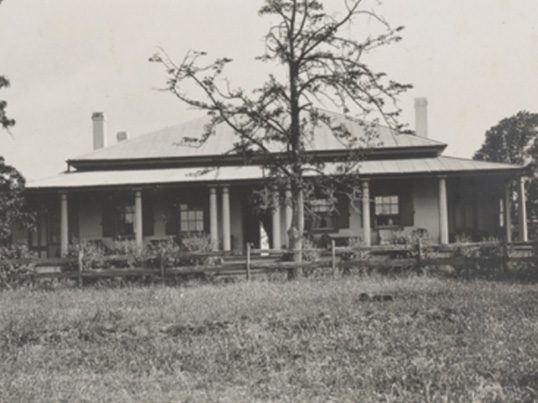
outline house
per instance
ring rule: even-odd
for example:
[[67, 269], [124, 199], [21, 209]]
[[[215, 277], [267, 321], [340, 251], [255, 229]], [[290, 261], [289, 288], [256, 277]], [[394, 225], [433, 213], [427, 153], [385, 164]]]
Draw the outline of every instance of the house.
[[[268, 238], [270, 247], [279, 249], [288, 245], [287, 230], [291, 221], [291, 209], [285, 205], [264, 213], [255, 213], [249, 201], [254, 190], [264, 177], [264, 170], [258, 165], [246, 165], [238, 155], [225, 154], [234, 138], [233, 130], [223, 125], [217, 127], [217, 134], [201, 145], [184, 140], [200, 136], [206, 117], [131, 139], [124, 133], [119, 133], [115, 144], [107, 146], [106, 120], [101, 112], [92, 115], [94, 149], [91, 153], [67, 161], [69, 169], [57, 176], [28, 183], [28, 199], [37, 212], [37, 229], [29, 234], [19, 231], [14, 234], [15, 241], [25, 242], [42, 257], [66, 254], [70, 240], [98, 240], [104, 243], [117, 239], [133, 239], [139, 244], [193, 232], [209, 234], [215, 246], [223, 250], [241, 250], [247, 242], [260, 247], [264, 235]], [[509, 185], [517, 182], [520, 197], [524, 197], [522, 175], [524, 167], [442, 156], [446, 145], [427, 137], [426, 99], [416, 99], [417, 135], [400, 134], [380, 126], [378, 130], [379, 141], [368, 149], [367, 157], [359, 165], [362, 203], [356, 208], [343, 198], [334, 211], [323, 199], [311, 202], [319, 217], [310, 223], [310, 232], [315, 236], [325, 235], [337, 239], [360, 237], [366, 245], [386, 242], [395, 232], [422, 229], [427, 231], [431, 240], [443, 244], [455, 241], [458, 235], [466, 234], [477, 239], [490, 236], [512, 239], [512, 225], [508, 209], [512, 199]], [[319, 127], [309, 151], [330, 161], [337, 159], [346, 152], [327, 127]], [[527, 239], [525, 203], [520, 201], [519, 240]], [[361, 126], [350, 121], [345, 122], [356, 137], [363, 135]], [[202, 168], [218, 166], [211, 170]]]

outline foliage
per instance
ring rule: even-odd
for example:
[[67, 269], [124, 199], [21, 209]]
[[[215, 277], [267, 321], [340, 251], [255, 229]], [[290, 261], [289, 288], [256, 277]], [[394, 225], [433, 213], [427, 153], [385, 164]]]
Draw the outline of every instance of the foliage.
[[[538, 113], [532, 113], [522, 110], [515, 115], [504, 119], [487, 131], [485, 140], [482, 146], [474, 155], [474, 159], [481, 160], [516, 164], [529, 166], [526, 185], [529, 226], [529, 232], [532, 238], [538, 237]], [[512, 210], [513, 222], [517, 222], [515, 218], [515, 210]], [[516, 193], [513, 188], [513, 200]], [[517, 203], [512, 203], [515, 208]]]
[[[9, 131], [9, 128], [15, 125], [15, 120], [8, 117], [6, 112], [7, 102], [4, 100], [0, 100], [0, 126], [5, 129]], [[10, 84], [8, 80], [5, 76], [0, 76], [0, 89], [9, 87]]]
[[[77, 259], [82, 258], [83, 264], [83, 270], [100, 269], [108, 268], [109, 264], [106, 260], [106, 251], [104, 245], [95, 242], [87, 241], [83, 241], [79, 243], [75, 242], [69, 245], [68, 253], [67, 257]], [[78, 262], [69, 267], [74, 270], [78, 268]]]
[[364, 250], [365, 245], [361, 237], [353, 237], [348, 240], [347, 245], [347, 249], [341, 256], [342, 261], [346, 261], [361, 260], [366, 259], [369, 255], [369, 251]]
[[532, 157], [529, 153], [530, 148], [535, 142], [537, 137], [538, 119], [538, 114], [525, 111], [521, 111], [515, 115], [500, 121], [497, 125], [490, 128], [485, 135], [485, 140], [482, 146], [474, 155], [474, 159], [479, 160], [509, 163], [523, 165], [529, 162], [529, 158]]
[[25, 180], [21, 173], [12, 166], [5, 164], [3, 157], [0, 156], [0, 245], [9, 241], [11, 234], [14, 225], [20, 225], [28, 229], [32, 227], [34, 220], [33, 215], [28, 212], [24, 197], [24, 192]]
[[[265, 52], [257, 60], [274, 65], [274, 69], [262, 86], [249, 93], [239, 88], [233, 88], [222, 77], [223, 70], [232, 60], [225, 57], [203, 64], [204, 52], [190, 51], [178, 65], [163, 50], [149, 60], [163, 65], [168, 75], [167, 90], [189, 106], [207, 112], [209, 119], [200, 142], [204, 142], [211, 136], [220, 134], [217, 125], [225, 125], [233, 129], [237, 137], [226, 154], [242, 155], [246, 164], [259, 164], [266, 168], [268, 178], [265, 189], [267, 208], [279, 200], [273, 196], [275, 187], [281, 193], [290, 190], [293, 215], [290, 233], [291, 250], [302, 250], [304, 229], [304, 201], [316, 192], [333, 201], [336, 189], [356, 197], [358, 164], [364, 153], [364, 146], [374, 141], [378, 119], [383, 119], [391, 128], [398, 128], [396, 97], [411, 86], [389, 80], [385, 74], [371, 69], [364, 61], [365, 55], [380, 47], [399, 41], [401, 27], [392, 29], [385, 20], [364, 5], [362, 0], [342, 1], [344, 11], [336, 15], [325, 11], [323, 2], [318, 0], [265, 0], [258, 14], [272, 19], [272, 25], [265, 37]], [[315, 141], [315, 130], [320, 127], [328, 127], [347, 152], [347, 157], [334, 169], [328, 169], [325, 161], [308, 151], [308, 145]], [[369, 25], [373, 32], [361, 41], [359, 36], [350, 32], [360, 22]], [[349, 127], [350, 122], [361, 125], [365, 135], [363, 139], [353, 136]], [[199, 89], [198, 94], [187, 95], [186, 87]], [[327, 104], [341, 114], [330, 113], [322, 109]], [[295, 259], [300, 260], [301, 254], [295, 252]]]
[[151, 267], [165, 268], [175, 266], [176, 258], [180, 252], [180, 248], [178, 244], [174, 240], [169, 238], [170, 239], [161, 240], [157, 242], [152, 243], [148, 245], [147, 250], [148, 255], [154, 257], [153, 261], [153, 265], [150, 264]]
[[[105, 290], [88, 289], [39, 292], [29, 290], [3, 291], [0, 300], [0, 402], [39, 401], [227, 401], [232, 402], [265, 401], [465, 402], [532, 402], [538, 400], [538, 345], [535, 340], [538, 323], [538, 297], [536, 285], [486, 281], [456, 281], [417, 276], [389, 280], [369, 276], [322, 281], [301, 280], [296, 282], [211, 285], [189, 288], [152, 287]], [[361, 294], [393, 295], [392, 302], [361, 301]]]
[[456, 244], [457, 248], [453, 256], [462, 256], [470, 260], [463, 265], [455, 268], [460, 272], [465, 271], [492, 273], [501, 270], [503, 267], [502, 257], [503, 259], [503, 244], [497, 239], [492, 237], [487, 239], [484, 239], [483, 242], [477, 245], [476, 244], [468, 245], [471, 239], [464, 234], [456, 238]]
[[180, 241], [180, 246], [182, 251], [188, 253], [185, 255], [180, 255], [181, 257], [178, 262], [181, 265], [193, 265], [198, 266], [215, 265], [221, 263], [221, 258], [217, 256], [210, 256], [204, 255], [213, 252], [211, 237], [205, 234], [191, 233], [183, 236]]
[[[320, 250], [317, 246], [313, 240], [308, 237], [304, 239], [303, 245], [302, 256], [302, 260], [308, 262], [314, 262], [320, 260]], [[282, 261], [294, 261], [294, 252], [287, 252], [282, 254]]]
[[[10, 127], [15, 126], [15, 121], [7, 116], [6, 112], [7, 102], [0, 99], [0, 126], [8, 131]], [[9, 87], [10, 83], [8, 79], [4, 76], [0, 75], [0, 89], [4, 88]], [[3, 0], [0, 0], [0, 4], [1, 4]]]
[[0, 289], [10, 288], [21, 283], [21, 281], [18, 276], [32, 273], [34, 265], [29, 263], [19, 263], [7, 262], [11, 260], [28, 259], [35, 259], [35, 255], [28, 249], [26, 245], [23, 244], [19, 245], [11, 245], [8, 247], [0, 247]]

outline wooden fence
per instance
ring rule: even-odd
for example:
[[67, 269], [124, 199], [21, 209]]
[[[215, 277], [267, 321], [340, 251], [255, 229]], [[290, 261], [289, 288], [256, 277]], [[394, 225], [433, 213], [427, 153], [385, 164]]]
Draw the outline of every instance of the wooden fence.
[[31, 268], [29, 272], [21, 273], [13, 269], [9, 275], [19, 280], [36, 281], [42, 279], [75, 279], [82, 286], [84, 279], [99, 279], [123, 277], [142, 277], [147, 276], [163, 278], [193, 275], [242, 276], [249, 280], [256, 275], [296, 269], [319, 269], [333, 272], [355, 268], [376, 268], [399, 267], [418, 269], [425, 267], [446, 266], [465, 267], [479, 265], [508, 270], [510, 263], [517, 262], [527, 262], [536, 266], [538, 262], [538, 243], [531, 242], [506, 244], [495, 242], [436, 245], [427, 244], [418, 240], [416, 244], [374, 246], [357, 249], [335, 246], [333, 241], [331, 249], [311, 249], [303, 250], [303, 262], [292, 262], [293, 252], [290, 250], [269, 250], [253, 249], [248, 245], [244, 254], [218, 252], [204, 253], [183, 252], [173, 257], [179, 258], [194, 258], [207, 262], [185, 266], [169, 266], [166, 261], [167, 257], [154, 255], [145, 258], [146, 262], [153, 260], [153, 267], [139, 263], [137, 267], [115, 267], [115, 264], [126, 265], [127, 256], [107, 256], [102, 259], [110, 268], [96, 269], [89, 269], [83, 253], [77, 258], [30, 259], [6, 260], [0, 261], [0, 267], [17, 267], [23, 265]]

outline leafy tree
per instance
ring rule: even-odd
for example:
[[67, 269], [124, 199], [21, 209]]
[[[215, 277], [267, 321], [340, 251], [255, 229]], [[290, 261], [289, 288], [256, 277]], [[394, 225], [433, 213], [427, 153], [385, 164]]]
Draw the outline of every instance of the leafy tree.
[[25, 179], [18, 170], [11, 166], [5, 164], [4, 158], [0, 156], [0, 244], [4, 244], [8, 242], [11, 235], [11, 231], [15, 223], [22, 225], [27, 228], [31, 228], [33, 224], [33, 216], [26, 209], [24, 194]]
[[[397, 119], [400, 109], [396, 106], [397, 95], [411, 87], [390, 80], [384, 73], [372, 70], [362, 59], [376, 48], [401, 40], [399, 33], [402, 27], [392, 29], [386, 21], [374, 11], [365, 8], [363, 0], [342, 0], [343, 11], [334, 15], [327, 13], [321, 0], [265, 0], [259, 11], [259, 15], [271, 18], [274, 22], [265, 36], [265, 52], [257, 60], [273, 65], [275, 73], [268, 76], [264, 84], [250, 93], [238, 88], [232, 88], [227, 80], [222, 79], [223, 70], [232, 60], [225, 57], [203, 64], [204, 52], [190, 51], [178, 65], [162, 50], [149, 60], [163, 64], [168, 75], [167, 89], [186, 104], [207, 112], [210, 118], [202, 137], [202, 141], [215, 134], [215, 127], [220, 124], [229, 125], [237, 135], [237, 140], [227, 152], [243, 155], [246, 162], [256, 161], [266, 169], [270, 180], [266, 187], [268, 208], [273, 203], [268, 188], [290, 189], [293, 215], [292, 224], [288, 232], [296, 260], [300, 260], [304, 233], [305, 199], [315, 192], [322, 192], [328, 199], [335, 200], [336, 182], [349, 184], [357, 181], [357, 165], [362, 156], [363, 140], [353, 137], [343, 116], [363, 126], [367, 140], [374, 137], [376, 124], [380, 118], [393, 129], [400, 129]], [[329, 173], [328, 164], [308, 151], [307, 145], [314, 141], [315, 128], [325, 124], [349, 151], [349, 156]], [[349, 31], [360, 21], [372, 23], [378, 32], [358, 41]], [[340, 114], [330, 113], [321, 108], [326, 104]], [[351, 196], [356, 186], [348, 186], [348, 192]]]
[[[23, 193], [25, 184], [25, 180], [21, 173], [13, 167], [5, 164], [4, 158], [0, 155], [0, 244], [6, 243], [10, 238], [13, 225], [16, 222], [30, 228], [33, 222], [33, 216], [26, 211]], [[6, 130], [15, 125], [15, 121], [7, 116], [6, 112], [7, 102], [0, 99], [0, 126]], [[4, 87], [9, 87], [9, 80], [4, 76], [0, 76], [0, 89]]]
[[[475, 154], [473, 158], [479, 160], [509, 163], [529, 166], [526, 184], [527, 206], [529, 221], [529, 231], [533, 238], [538, 237], [538, 114], [520, 110], [516, 115], [504, 119], [487, 131], [483, 145]], [[515, 219], [515, 209], [511, 213]], [[516, 195], [515, 188], [512, 194]]]

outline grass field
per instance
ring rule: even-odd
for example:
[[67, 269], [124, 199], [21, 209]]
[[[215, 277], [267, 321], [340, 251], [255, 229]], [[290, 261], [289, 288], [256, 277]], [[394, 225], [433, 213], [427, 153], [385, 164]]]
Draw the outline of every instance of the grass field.
[[[142, 401], [243, 402], [258, 401], [321, 402], [374, 401], [391, 402], [440, 401], [529, 402], [538, 401], [538, 285], [478, 280], [464, 281], [419, 277], [394, 279], [356, 276], [343, 279], [301, 280], [294, 282], [262, 282], [210, 285], [182, 288], [161, 287], [41, 291], [20, 290], [0, 292], [0, 402], [46, 401]], [[363, 293], [393, 296], [391, 301], [371, 301]]]

